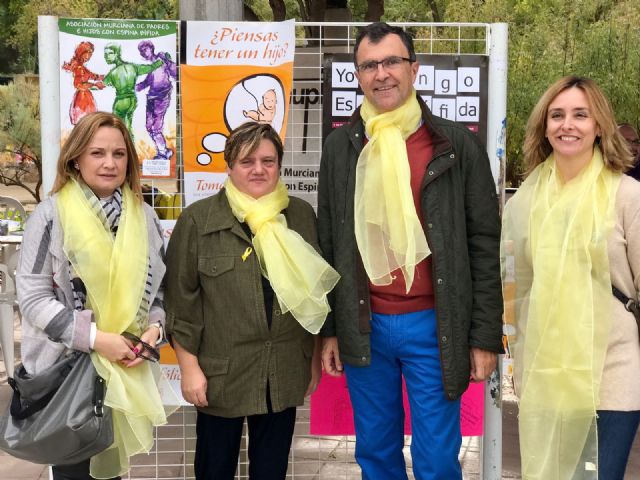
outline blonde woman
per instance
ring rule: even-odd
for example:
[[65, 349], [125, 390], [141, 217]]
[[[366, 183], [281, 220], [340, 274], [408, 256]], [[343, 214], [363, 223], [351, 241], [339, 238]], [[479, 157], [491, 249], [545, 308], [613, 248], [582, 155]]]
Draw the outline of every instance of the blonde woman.
[[530, 174], [504, 210], [503, 255], [513, 257], [515, 267], [517, 331], [515, 347], [517, 393], [520, 398], [519, 424], [523, 479], [623, 479], [628, 456], [640, 419], [640, 350], [635, 317], [612, 292], [612, 285], [633, 301], [637, 301], [640, 284], [640, 184], [622, 173], [631, 165], [631, 155], [616, 126], [612, 109], [598, 86], [590, 79], [570, 76], [562, 78], [548, 88], [536, 105], [528, 121], [524, 150]]
[[161, 284], [165, 270], [162, 257], [162, 240], [156, 214], [142, 201], [139, 180], [137, 155], [125, 125], [119, 118], [109, 113], [89, 113], [80, 120], [61, 149], [52, 196], [38, 205], [27, 221], [17, 274], [17, 293], [23, 317], [22, 362], [28, 373], [37, 374], [71, 351], [89, 352], [98, 373], [107, 383], [105, 405], [112, 407], [114, 426], [114, 444], [102, 453], [76, 465], [53, 465], [53, 477], [57, 480], [85, 480], [89, 478], [111, 478], [127, 473], [129, 456], [141, 452], [148, 452], [153, 444], [153, 426], [165, 423], [165, 413], [155, 381], [157, 353], [154, 347], [162, 335], [165, 315], [163, 310]]

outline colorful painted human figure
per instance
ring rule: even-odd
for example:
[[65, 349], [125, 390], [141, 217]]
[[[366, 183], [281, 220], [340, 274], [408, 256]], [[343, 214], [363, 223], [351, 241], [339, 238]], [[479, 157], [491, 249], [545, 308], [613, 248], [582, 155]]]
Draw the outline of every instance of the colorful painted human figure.
[[86, 41], [82, 41], [76, 47], [73, 56], [69, 62], [63, 62], [62, 69], [69, 72], [73, 75], [73, 84], [75, 91], [69, 110], [69, 116], [71, 124], [74, 125], [85, 115], [97, 110], [96, 104], [91, 90], [102, 89], [106, 86], [102, 82], [104, 76], [99, 74], [94, 73], [86, 67], [86, 63], [90, 60], [94, 51], [94, 47], [93, 43]]
[[257, 110], [242, 111], [245, 118], [249, 118], [255, 122], [272, 124], [274, 118], [275, 118], [277, 102], [276, 90], [270, 89], [263, 94], [263, 102], [259, 105]]
[[121, 49], [120, 44], [110, 43], [104, 46], [104, 56], [106, 63], [114, 66], [103, 79], [103, 83], [108, 86], [115, 88], [116, 94], [112, 109], [113, 113], [122, 119], [130, 132], [132, 133], [132, 123], [133, 115], [137, 106], [137, 100], [135, 90], [136, 81], [139, 76], [152, 72], [162, 66], [165, 63], [159, 59], [151, 64], [136, 64], [123, 61], [121, 55]]
[[139, 43], [138, 47], [140, 54], [145, 60], [154, 62], [159, 60], [163, 62], [162, 67], [154, 70], [147, 75], [144, 80], [136, 85], [135, 89], [139, 92], [148, 88], [146, 110], [146, 128], [156, 147], [156, 159], [169, 159], [173, 153], [168, 147], [163, 132], [164, 118], [170, 104], [173, 85], [172, 80], [177, 80], [177, 64], [172, 61], [169, 53], [163, 51], [156, 54], [154, 44], [150, 41], [144, 40]]

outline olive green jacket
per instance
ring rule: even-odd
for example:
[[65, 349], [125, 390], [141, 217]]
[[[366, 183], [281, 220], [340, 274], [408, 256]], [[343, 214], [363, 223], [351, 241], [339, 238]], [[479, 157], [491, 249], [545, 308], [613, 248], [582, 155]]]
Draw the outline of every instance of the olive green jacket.
[[[499, 258], [500, 223], [496, 190], [486, 152], [477, 138], [464, 126], [432, 115], [422, 100], [418, 97], [422, 110], [422, 117], [433, 141], [433, 156], [425, 171], [420, 193], [420, 201], [425, 220], [425, 235], [432, 253], [432, 273], [442, 375], [447, 398], [456, 399], [467, 389], [470, 373], [470, 346], [494, 352], [502, 352], [502, 299]], [[318, 227], [320, 243], [325, 258], [342, 277], [330, 297], [332, 310], [320, 334], [325, 337], [338, 336], [340, 359], [353, 366], [368, 366], [371, 360], [369, 332], [371, 316], [368, 281], [356, 243], [354, 228], [355, 171], [365, 136], [359, 108], [348, 124], [333, 131], [328, 137], [323, 147], [318, 189]]]
[[[235, 417], [267, 413], [266, 395], [268, 384], [273, 411], [278, 412], [290, 407], [303, 404], [305, 392], [310, 382], [314, 337], [301, 327], [290, 313], [282, 314], [276, 297], [274, 301], [271, 330], [267, 323], [262, 290], [260, 265], [255, 252], [247, 254], [251, 241], [233, 214], [224, 191], [192, 204], [182, 212], [173, 231], [168, 249], [165, 300], [168, 334], [186, 350], [196, 356], [207, 379], [207, 393], [208, 407], [198, 409], [204, 413], [225, 417]], [[292, 197], [284, 213], [289, 226], [317, 249], [316, 219], [312, 207], [306, 202]]]

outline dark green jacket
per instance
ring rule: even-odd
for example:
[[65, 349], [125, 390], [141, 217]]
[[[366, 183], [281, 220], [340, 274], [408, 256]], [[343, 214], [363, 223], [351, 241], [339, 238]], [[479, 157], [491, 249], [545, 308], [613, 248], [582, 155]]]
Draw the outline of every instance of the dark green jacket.
[[[167, 253], [165, 300], [168, 334], [190, 353], [196, 355], [208, 382], [207, 393], [208, 407], [198, 409], [205, 413], [225, 417], [234, 417], [267, 413], [266, 395], [268, 383], [274, 413], [302, 403], [310, 380], [314, 339], [289, 313], [281, 314], [276, 297], [274, 301], [271, 330], [268, 328], [262, 291], [260, 266], [255, 251], [242, 259], [252, 243], [231, 211], [226, 195], [222, 192], [193, 204], [182, 212], [173, 231]], [[317, 248], [317, 237], [314, 211], [308, 203], [293, 197], [284, 213], [290, 228], [296, 231], [308, 242]]]
[[[431, 115], [421, 99], [423, 118], [432, 138], [434, 151], [421, 185], [421, 204], [425, 220], [426, 237], [433, 256], [433, 280], [442, 372], [447, 398], [454, 399], [461, 395], [468, 386], [470, 371], [469, 351], [471, 346], [501, 353], [502, 300], [499, 261], [500, 224], [496, 189], [485, 150], [476, 137], [463, 126]], [[327, 261], [340, 273], [341, 279], [331, 296], [332, 311], [320, 333], [324, 336], [337, 336], [341, 360], [355, 366], [367, 366], [370, 362], [370, 305], [368, 281], [356, 243], [354, 231], [354, 206], [355, 172], [364, 137], [363, 124], [358, 110], [348, 124], [332, 132], [328, 137], [323, 148], [319, 180], [318, 207], [318, 230], [321, 248]]]

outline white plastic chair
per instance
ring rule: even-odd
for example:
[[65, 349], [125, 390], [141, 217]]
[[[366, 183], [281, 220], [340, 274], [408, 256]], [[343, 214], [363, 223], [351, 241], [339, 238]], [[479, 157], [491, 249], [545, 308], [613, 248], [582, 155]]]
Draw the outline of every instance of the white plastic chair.
[[0, 345], [2, 349], [6, 372], [9, 377], [13, 377], [14, 371], [14, 307], [16, 300], [16, 296], [15, 283], [11, 274], [10, 276], [8, 267], [4, 264], [0, 264], [0, 277], [2, 282], [0, 292]]
[[8, 220], [12, 221], [23, 222], [26, 220], [26, 212], [22, 204], [17, 200], [11, 197], [0, 196], [0, 219]]
[[[11, 197], [0, 196], [0, 222], [4, 221], [12, 224], [14, 229], [26, 221], [26, 211], [22, 204], [17, 200]], [[0, 261], [9, 267], [9, 271], [13, 277], [15, 269], [17, 266], [16, 245], [5, 245], [0, 246], [1, 250]]]

